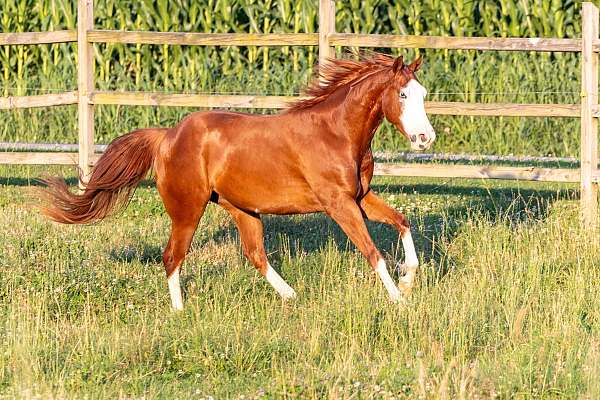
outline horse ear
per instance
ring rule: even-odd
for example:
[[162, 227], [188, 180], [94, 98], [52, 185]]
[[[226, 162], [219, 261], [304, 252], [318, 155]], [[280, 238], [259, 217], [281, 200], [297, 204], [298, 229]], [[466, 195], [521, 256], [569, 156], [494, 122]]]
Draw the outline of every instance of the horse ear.
[[417, 71], [418, 71], [422, 64], [423, 60], [422, 56], [420, 56], [414, 60], [408, 67], [413, 73]]
[[403, 66], [404, 68], [403, 56], [400, 56], [396, 58], [393, 64], [392, 69], [394, 73], [397, 73], [402, 70]]

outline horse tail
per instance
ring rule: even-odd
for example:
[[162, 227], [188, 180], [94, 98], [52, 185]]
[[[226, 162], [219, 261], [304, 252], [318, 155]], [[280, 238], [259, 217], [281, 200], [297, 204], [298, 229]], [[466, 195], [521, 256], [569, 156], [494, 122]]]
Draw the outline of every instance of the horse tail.
[[[82, 224], [100, 221], [116, 210], [126, 206], [136, 187], [141, 180], [145, 178], [152, 166], [160, 145], [166, 134], [167, 129], [140, 129], [121, 136], [111, 142], [103, 154], [93, 168], [88, 182], [83, 184], [83, 192], [79, 194], [71, 192], [63, 178], [51, 177], [45, 177], [39, 180], [47, 186], [40, 189], [40, 196], [43, 202], [38, 207], [43, 214], [56, 222], [68, 224]], [[82, 176], [80, 170], [80, 181]]]

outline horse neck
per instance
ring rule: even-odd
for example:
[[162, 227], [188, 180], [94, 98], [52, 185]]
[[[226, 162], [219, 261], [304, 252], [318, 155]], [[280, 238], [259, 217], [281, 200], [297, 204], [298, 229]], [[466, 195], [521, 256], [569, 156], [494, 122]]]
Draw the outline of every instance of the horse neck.
[[383, 79], [382, 74], [377, 74], [364, 80], [349, 90], [346, 97], [338, 106], [336, 114], [340, 116], [344, 122], [342, 125], [347, 132], [345, 132], [352, 140], [353, 145], [358, 153], [362, 155], [370, 148], [373, 137], [383, 118], [383, 114], [381, 100], [382, 93], [385, 88], [387, 83], [387, 79]]

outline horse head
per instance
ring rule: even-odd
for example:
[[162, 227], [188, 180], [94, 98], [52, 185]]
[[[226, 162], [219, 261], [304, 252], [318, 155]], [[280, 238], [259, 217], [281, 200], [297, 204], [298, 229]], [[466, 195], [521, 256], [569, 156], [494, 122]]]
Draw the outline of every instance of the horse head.
[[425, 111], [424, 99], [428, 91], [420, 84], [415, 75], [422, 63], [422, 57], [418, 58], [409, 65], [404, 64], [402, 56], [399, 56], [394, 62], [391, 68], [391, 77], [388, 85], [382, 95], [382, 109], [387, 120], [395, 125], [400, 132], [410, 141], [412, 150], [424, 150], [430, 148], [435, 140], [436, 135]]

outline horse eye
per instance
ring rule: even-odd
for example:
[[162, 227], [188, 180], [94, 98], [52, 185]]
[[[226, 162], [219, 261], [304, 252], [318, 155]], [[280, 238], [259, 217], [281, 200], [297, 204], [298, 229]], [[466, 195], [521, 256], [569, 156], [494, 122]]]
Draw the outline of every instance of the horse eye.
[[405, 93], [404, 92], [400, 92], [400, 98], [402, 99], [406, 99], [407, 97]]

